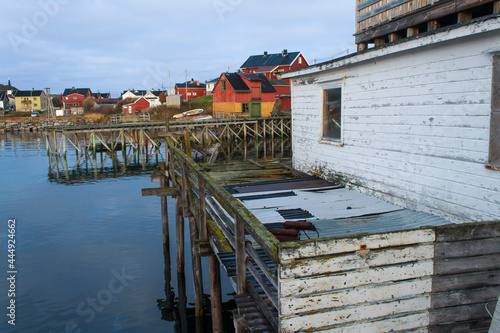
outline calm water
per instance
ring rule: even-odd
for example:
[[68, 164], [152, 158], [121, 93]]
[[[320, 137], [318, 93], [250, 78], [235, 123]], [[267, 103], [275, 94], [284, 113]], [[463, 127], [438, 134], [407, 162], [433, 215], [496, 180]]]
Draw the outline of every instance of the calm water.
[[[157, 159], [162, 160], [163, 156], [153, 156], [148, 160], [130, 157], [126, 170], [119, 164], [98, 155], [97, 161], [78, 161], [74, 153], [70, 152], [67, 161], [48, 160], [43, 136], [35, 134], [0, 134], [0, 259], [1, 263], [0, 298], [2, 313], [0, 332], [175, 332], [188, 331], [187, 327], [180, 328], [180, 318], [189, 319], [189, 332], [193, 330], [192, 310], [178, 312], [163, 308], [166, 290], [179, 295], [177, 272], [166, 272], [165, 268], [159, 198], [141, 197], [141, 188], [159, 186], [149, 180]], [[15, 327], [8, 324], [9, 289], [8, 276], [8, 219], [16, 219], [15, 239], [16, 243]], [[190, 244], [186, 243], [186, 290], [188, 307], [192, 309], [194, 300], [191, 271]], [[175, 219], [170, 208], [171, 252], [169, 257], [175, 270]], [[228, 301], [232, 290], [223, 273], [223, 300]], [[204, 275], [205, 293], [209, 293], [207, 264], [204, 260]], [[174, 201], [169, 197], [169, 207], [174, 208]], [[208, 322], [205, 331], [210, 332]], [[176, 298], [174, 308], [179, 304]]]

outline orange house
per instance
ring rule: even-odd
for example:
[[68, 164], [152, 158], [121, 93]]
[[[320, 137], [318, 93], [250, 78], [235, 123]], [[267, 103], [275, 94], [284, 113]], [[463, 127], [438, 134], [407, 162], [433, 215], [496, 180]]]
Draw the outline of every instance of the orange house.
[[213, 108], [214, 112], [223, 112], [225, 117], [232, 115], [237, 115], [255, 117], [269, 117], [274, 107], [276, 96], [276, 90], [264, 74], [222, 73], [213, 90]]

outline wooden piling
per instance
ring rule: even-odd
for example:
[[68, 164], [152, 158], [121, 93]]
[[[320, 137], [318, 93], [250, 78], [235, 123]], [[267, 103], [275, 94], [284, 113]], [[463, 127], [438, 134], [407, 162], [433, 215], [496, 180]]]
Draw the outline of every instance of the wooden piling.
[[236, 255], [237, 277], [237, 290], [238, 294], [246, 293], [246, 265], [245, 232], [245, 228], [243, 220], [239, 216], [235, 216], [235, 227]]
[[211, 289], [211, 302], [212, 324], [212, 332], [217, 333], [224, 333], [223, 327], [222, 306], [221, 286], [220, 269], [219, 261], [215, 255], [210, 255], [208, 259], [209, 261], [210, 291]]
[[204, 316], [203, 297], [203, 277], [200, 252], [199, 247], [195, 244], [199, 236], [195, 218], [192, 215], [189, 219], [190, 234], [191, 246], [191, 251], [193, 271], [193, 277], [195, 296], [195, 315], [197, 318], [201, 318]]
[[185, 254], [184, 247], [185, 249], [184, 242], [185, 244], [184, 235], [184, 220], [182, 202], [182, 197], [178, 196], [176, 198], [176, 242], [177, 272], [184, 272], [185, 268]]

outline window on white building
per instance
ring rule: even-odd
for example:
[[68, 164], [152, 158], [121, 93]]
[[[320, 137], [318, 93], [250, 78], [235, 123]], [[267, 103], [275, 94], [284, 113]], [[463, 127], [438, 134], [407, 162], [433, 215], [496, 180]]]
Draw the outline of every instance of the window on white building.
[[342, 87], [336, 88], [323, 89], [323, 129], [322, 138], [327, 140], [331, 140], [340, 141], [342, 132]]
[[491, 100], [490, 132], [489, 149], [488, 164], [493, 167], [500, 168], [500, 55], [493, 55], [493, 64]]

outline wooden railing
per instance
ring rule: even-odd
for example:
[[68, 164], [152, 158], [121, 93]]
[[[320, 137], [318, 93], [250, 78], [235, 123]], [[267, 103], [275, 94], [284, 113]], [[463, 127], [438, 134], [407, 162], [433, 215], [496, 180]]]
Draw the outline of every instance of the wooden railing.
[[[277, 275], [270, 269], [256, 251], [256, 246], [264, 250], [274, 263], [278, 265], [279, 242], [248, 209], [220, 185], [184, 152], [178, 148], [172, 139], [167, 138], [166, 142], [168, 174], [173, 187], [177, 189], [180, 194], [177, 200], [181, 199], [185, 217], [191, 214], [196, 218], [201, 243], [222, 244], [229, 244], [236, 254], [236, 287], [238, 294], [249, 292], [260, 306], [263, 313], [277, 330], [278, 324], [277, 320], [271, 312], [264, 301], [256, 291], [252, 284], [247, 282], [247, 271], [253, 276], [272, 303], [278, 310], [278, 295], [272, 290], [271, 285], [278, 291]], [[189, 138], [186, 142], [186, 151], [191, 152]], [[250, 236], [251, 240], [247, 240], [246, 233]], [[262, 274], [257, 270], [256, 266], [261, 269]]]
[[110, 119], [111, 123], [133, 122], [148, 122], [150, 121], [150, 117], [149, 113], [145, 114], [141, 114], [135, 115], [130, 114], [122, 115], [123, 114], [117, 115], [112, 115]]

